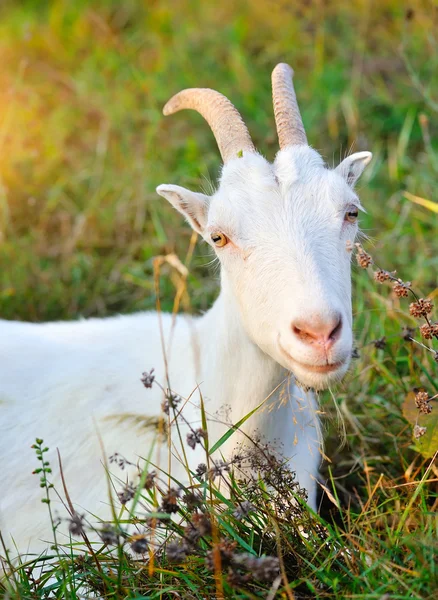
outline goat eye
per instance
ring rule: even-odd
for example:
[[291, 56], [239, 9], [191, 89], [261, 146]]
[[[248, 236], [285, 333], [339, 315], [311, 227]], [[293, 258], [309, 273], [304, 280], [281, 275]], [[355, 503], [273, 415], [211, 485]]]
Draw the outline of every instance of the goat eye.
[[356, 223], [356, 222], [358, 218], [358, 209], [356, 208], [351, 208], [350, 210], [345, 213], [345, 220], [351, 223]]
[[217, 247], [221, 247], [225, 246], [228, 242], [229, 241], [225, 234], [216, 232], [210, 235], [213, 242]]

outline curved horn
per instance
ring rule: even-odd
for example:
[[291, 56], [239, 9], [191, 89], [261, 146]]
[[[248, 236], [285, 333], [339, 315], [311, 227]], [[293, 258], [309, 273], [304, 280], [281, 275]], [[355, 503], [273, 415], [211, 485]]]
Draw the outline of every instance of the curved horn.
[[292, 68], [287, 64], [283, 63], [279, 63], [274, 69], [272, 73], [272, 85], [274, 112], [280, 148], [282, 149], [292, 145], [307, 145], [307, 139], [300, 113], [293, 85], [292, 79], [294, 72]]
[[208, 123], [212, 130], [218, 145], [224, 163], [238, 155], [240, 151], [256, 152], [247, 128], [236, 108], [225, 96], [215, 90], [204, 88], [190, 88], [179, 92], [168, 101], [163, 109], [163, 115], [169, 115], [183, 109], [193, 109], [200, 113]]

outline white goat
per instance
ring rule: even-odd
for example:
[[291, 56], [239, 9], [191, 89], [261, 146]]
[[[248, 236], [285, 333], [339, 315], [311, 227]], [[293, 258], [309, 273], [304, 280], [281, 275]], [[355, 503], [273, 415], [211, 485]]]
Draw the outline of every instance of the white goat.
[[[308, 146], [293, 87], [291, 67], [279, 63], [272, 75], [274, 109], [280, 148], [273, 165], [256, 152], [242, 118], [228, 99], [212, 89], [190, 89], [180, 92], [164, 106], [165, 116], [186, 108], [197, 110], [208, 122], [216, 138], [224, 163], [217, 192], [210, 197], [175, 185], [160, 185], [156, 191], [170, 202], [213, 249], [221, 265], [221, 291], [212, 308], [201, 317], [178, 316], [171, 336], [172, 316], [162, 315], [162, 339], [158, 314], [152, 312], [109, 318], [38, 324], [0, 321], [0, 443], [1, 461], [0, 524], [6, 544], [13, 548], [12, 538], [21, 552], [39, 548], [38, 540], [50, 539], [48, 516], [36, 478], [30, 475], [37, 462], [30, 446], [38, 436], [48, 444], [55, 486], [63, 493], [55, 450], [59, 448], [69, 493], [78, 511], [108, 518], [107, 484], [98, 432], [107, 455], [118, 451], [131, 460], [149, 453], [151, 437], [117, 416], [129, 414], [160, 416], [163, 396], [158, 387], [146, 391], [140, 381], [141, 373], [154, 367], [157, 381], [169, 382], [173, 391], [189, 399], [183, 411], [187, 420], [199, 427], [199, 388], [211, 417], [224, 405], [231, 405], [231, 421], [236, 422], [266, 399], [264, 406], [243, 425], [247, 433], [257, 430], [268, 441], [279, 440], [301, 485], [308, 490], [310, 506], [316, 507], [317, 474], [320, 461], [320, 432], [314, 396], [307, 388], [322, 389], [341, 379], [349, 365], [352, 348], [352, 321], [349, 241], [353, 242], [358, 230], [357, 216], [361, 206], [352, 187], [372, 157], [368, 151], [350, 155], [335, 170], [329, 170], [318, 153]], [[208, 430], [212, 444], [224, 433], [224, 426], [213, 416]], [[187, 451], [193, 469], [203, 460], [202, 453]], [[221, 452], [228, 455], [238, 440], [234, 434]], [[167, 467], [167, 451], [161, 450], [162, 466]], [[171, 471], [178, 477], [178, 460]], [[174, 453], [181, 453], [175, 438]]]

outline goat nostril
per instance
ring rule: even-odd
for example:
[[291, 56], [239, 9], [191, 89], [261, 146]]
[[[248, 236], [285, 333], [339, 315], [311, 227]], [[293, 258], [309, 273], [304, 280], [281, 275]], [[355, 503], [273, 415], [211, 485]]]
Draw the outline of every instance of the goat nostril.
[[303, 342], [308, 344], [313, 343], [317, 337], [312, 330], [310, 326], [306, 326], [306, 323], [300, 323], [300, 326], [296, 325], [297, 324], [292, 323], [292, 331], [295, 336]]
[[341, 332], [342, 326], [342, 319], [343, 318], [339, 317], [337, 324], [334, 328], [330, 334], [329, 339], [335, 341], [339, 336]]

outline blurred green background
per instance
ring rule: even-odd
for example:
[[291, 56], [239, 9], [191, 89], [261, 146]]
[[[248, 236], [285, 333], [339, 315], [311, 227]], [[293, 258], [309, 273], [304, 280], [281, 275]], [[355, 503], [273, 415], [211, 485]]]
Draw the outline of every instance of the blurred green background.
[[[175, 251], [184, 260], [192, 232], [154, 190], [159, 183], [175, 183], [198, 189], [218, 175], [220, 160], [212, 133], [200, 116], [188, 111], [165, 119], [160, 110], [169, 97], [184, 87], [213, 87], [228, 95], [244, 116], [258, 149], [272, 160], [278, 148], [271, 101], [270, 72], [278, 61], [288, 61], [296, 71], [295, 84], [310, 143], [333, 165], [351, 150], [372, 150], [375, 158], [359, 187], [368, 214], [362, 218], [362, 228], [376, 246], [373, 252], [380, 265], [397, 270], [429, 294], [437, 287], [438, 249], [435, 214], [405, 198], [404, 191], [436, 201], [438, 80], [438, 5], [432, 0], [406, 3], [395, 0], [222, 1], [216, 4], [197, 0], [103, 1], [28, 0], [20, 2], [2, 1], [0, 14], [0, 314], [4, 318], [42, 320], [106, 314], [153, 308], [152, 256]], [[192, 261], [185, 309], [207, 308], [217, 289], [217, 280], [206, 266], [211, 258], [200, 244]], [[164, 308], [172, 308], [175, 279], [170, 267], [161, 279]], [[356, 312], [374, 305], [374, 290], [360, 290]]]

